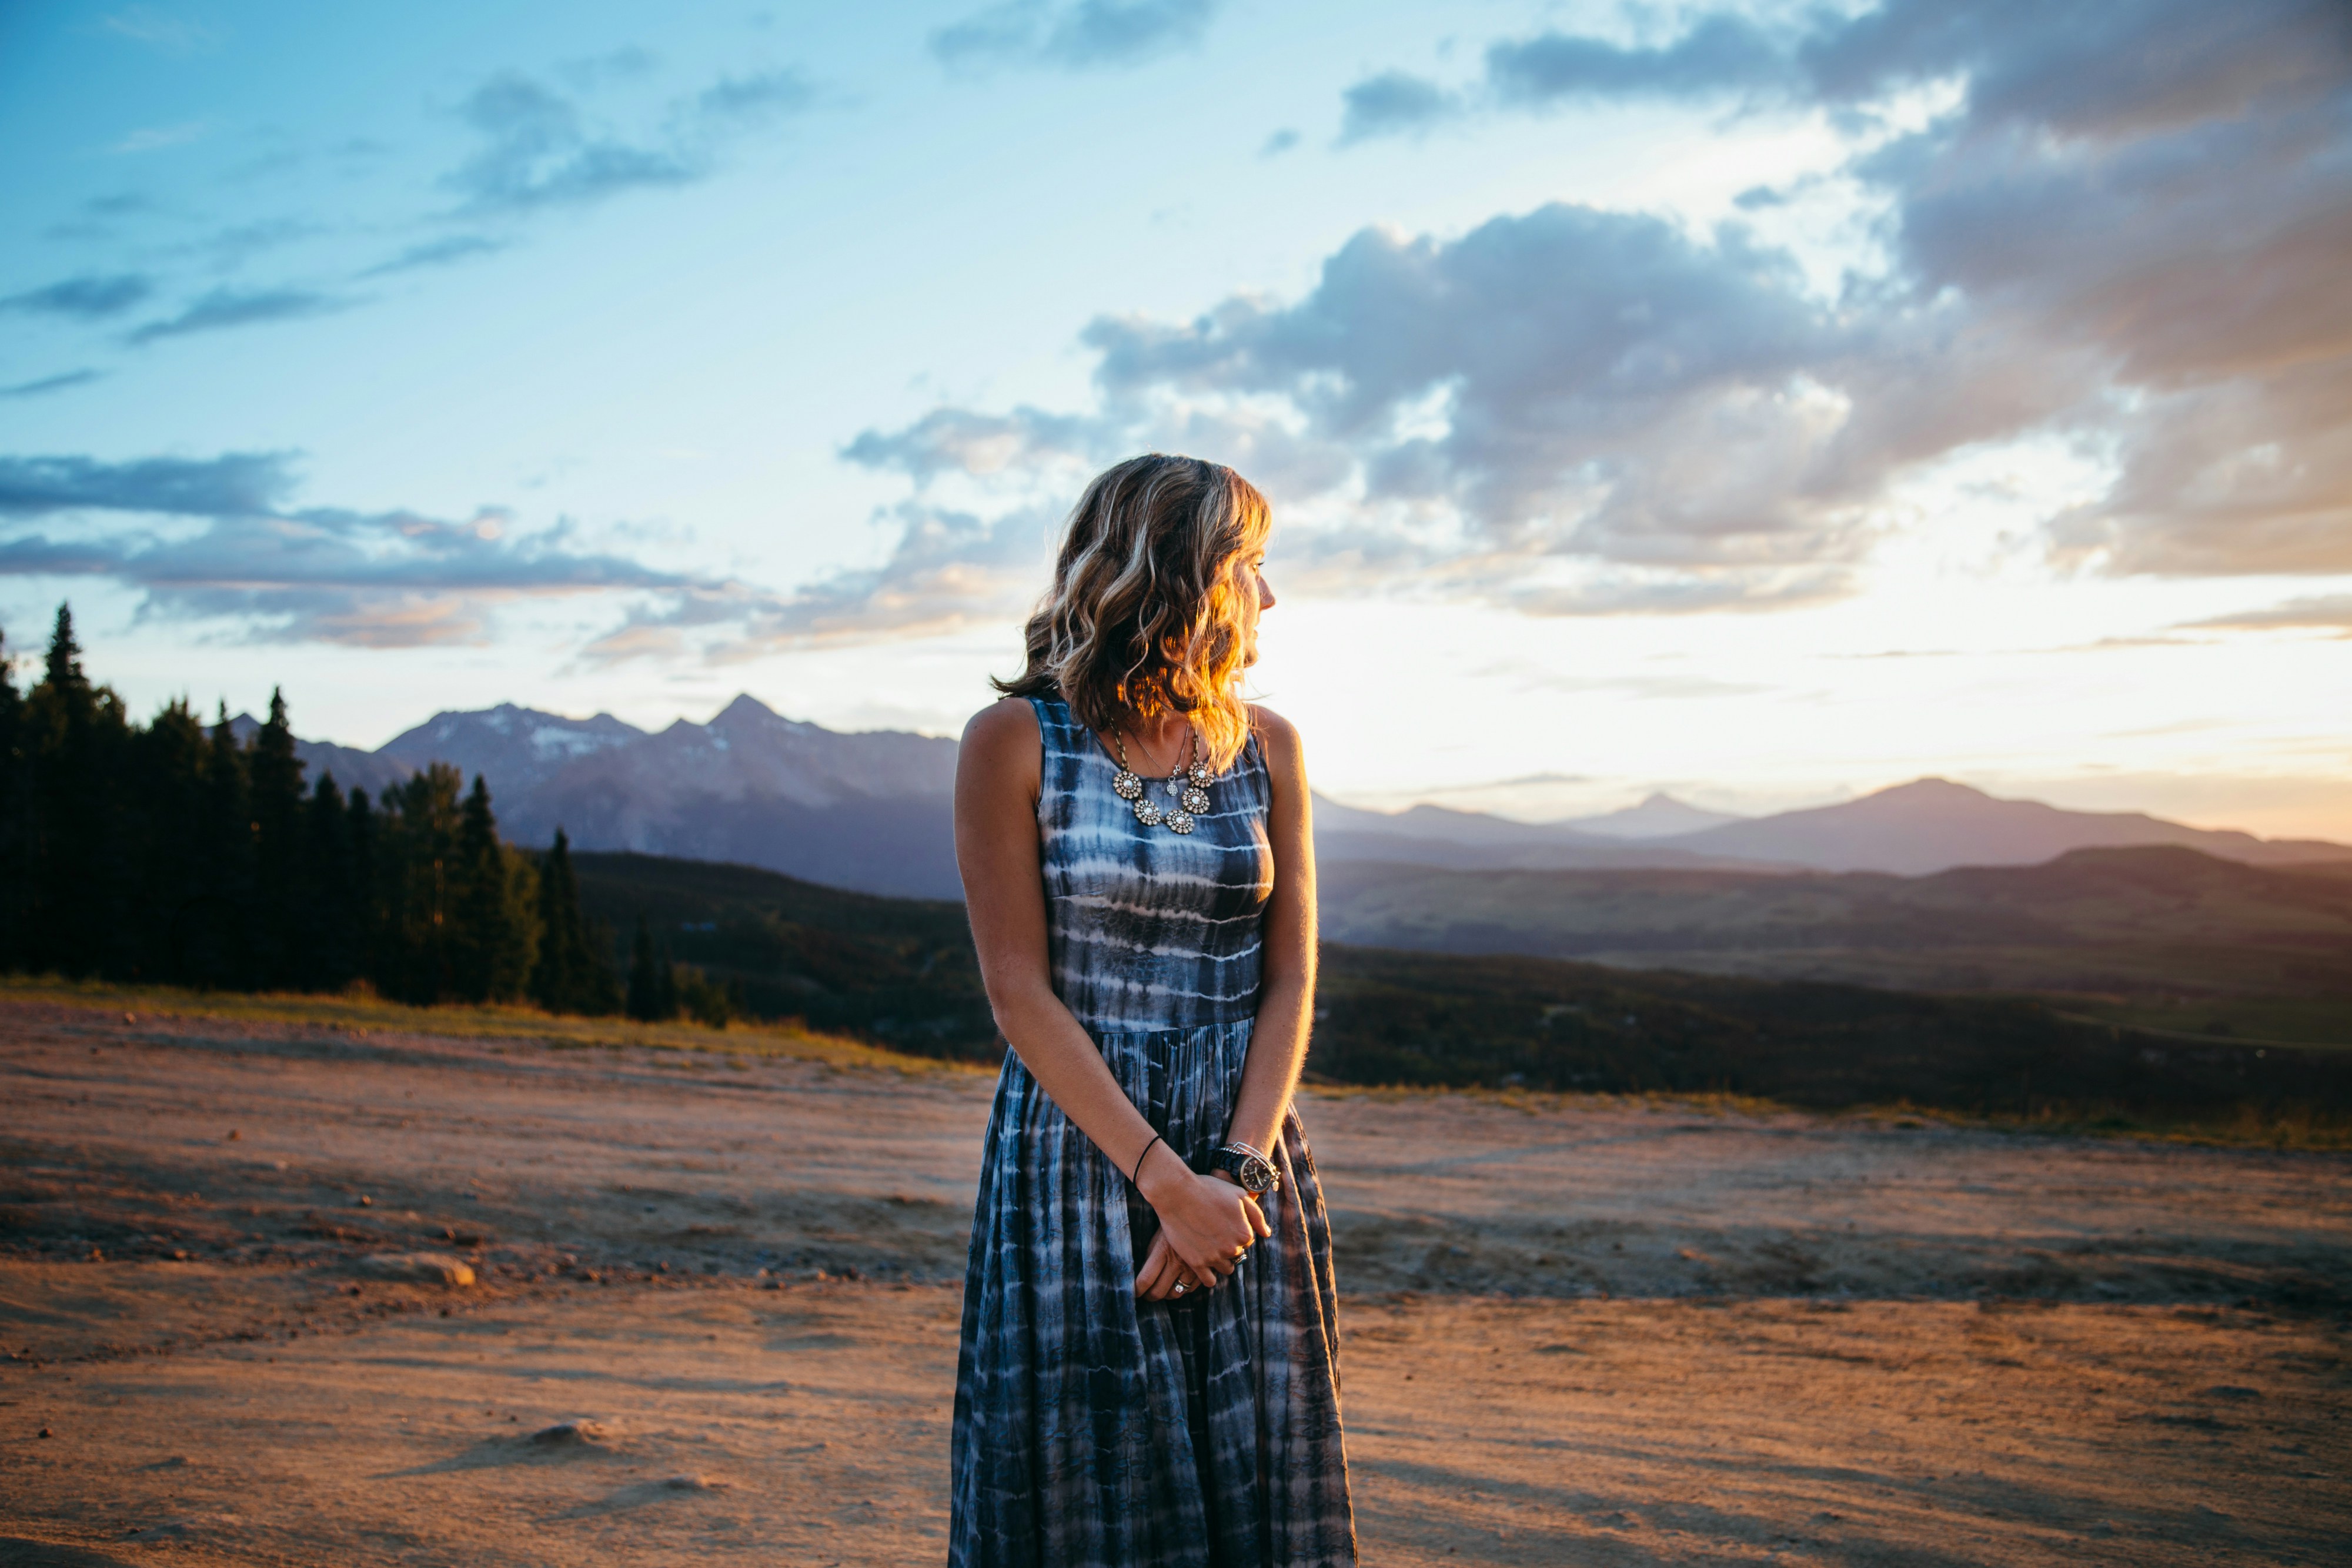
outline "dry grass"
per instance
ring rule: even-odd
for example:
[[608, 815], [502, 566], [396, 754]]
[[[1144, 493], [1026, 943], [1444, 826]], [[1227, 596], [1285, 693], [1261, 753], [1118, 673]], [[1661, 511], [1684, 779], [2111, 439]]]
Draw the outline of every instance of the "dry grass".
[[223, 992], [39, 977], [0, 976], [0, 998], [173, 1017], [321, 1028], [352, 1033], [381, 1032], [425, 1034], [467, 1040], [511, 1040], [561, 1050], [636, 1049], [708, 1053], [732, 1059], [782, 1058], [919, 1073], [975, 1071], [969, 1064], [891, 1052], [848, 1038], [820, 1033], [791, 1022], [735, 1024], [720, 1030], [684, 1021], [652, 1025], [619, 1017], [592, 1018], [555, 1015], [524, 1006], [413, 1006], [386, 1000], [362, 988], [337, 994]]
[[1303, 1092], [1322, 1099], [1400, 1103], [1450, 1099], [1513, 1108], [1530, 1115], [1632, 1108], [1720, 1117], [1768, 1118], [1792, 1114], [1867, 1124], [1895, 1130], [1937, 1126], [2065, 1138], [2095, 1137], [2213, 1147], [2256, 1147], [2312, 1152], [2352, 1150], [2352, 1120], [2304, 1110], [2268, 1116], [2250, 1108], [2238, 1108], [2229, 1117], [2202, 1121], [2166, 1121], [2072, 1107], [2052, 1109], [2029, 1117], [2011, 1115], [1984, 1116], [1905, 1102], [1823, 1110], [1730, 1092], [1676, 1092], [1598, 1093], [1522, 1089], [1453, 1088], [1415, 1085], [1365, 1086], [1313, 1082]]
[[[40, 977], [0, 976], [0, 998], [182, 1017], [530, 1042], [559, 1050], [635, 1048], [715, 1054], [735, 1068], [755, 1058], [781, 1058], [913, 1073], [993, 1073], [991, 1064], [913, 1056], [784, 1022], [733, 1024], [722, 1030], [686, 1022], [646, 1024], [625, 1019], [562, 1017], [525, 1007], [446, 1005], [426, 1008], [387, 1001], [360, 988], [341, 994], [213, 992]], [[1821, 1112], [1752, 1096], [1721, 1092], [1589, 1093], [1542, 1090], [1351, 1085], [1316, 1082], [1305, 1087], [1315, 1097], [1386, 1102], [1454, 1097], [1542, 1115], [1582, 1109], [1643, 1107], [1714, 1116], [1768, 1116], [1799, 1113], [1859, 1120], [1897, 1129], [1932, 1124], [2062, 1137], [2087, 1136], [2209, 1146], [2333, 1152], [2352, 1149], [2352, 1120], [2305, 1111], [2269, 1115], [2243, 1107], [2225, 1119], [2167, 1122], [2068, 1106], [2029, 1116], [1982, 1116], [1904, 1103]]]

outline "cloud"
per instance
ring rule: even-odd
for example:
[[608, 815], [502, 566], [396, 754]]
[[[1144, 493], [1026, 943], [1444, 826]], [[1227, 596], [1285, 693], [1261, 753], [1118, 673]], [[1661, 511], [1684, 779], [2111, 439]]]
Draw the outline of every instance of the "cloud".
[[[1235, 465], [1310, 527], [1286, 529], [1285, 566], [1294, 580], [1327, 592], [1409, 592], [1485, 601], [1532, 615], [1760, 612], [1815, 603], [1847, 593], [1875, 535], [1868, 505], [1916, 444], [1909, 424], [1895, 418], [1858, 445], [1855, 408], [1902, 380], [1872, 356], [1888, 345], [1808, 292], [1794, 261], [1734, 228], [1699, 240], [1661, 219], [1560, 204], [1492, 221], [1453, 241], [1366, 229], [1326, 260], [1318, 287], [1293, 303], [1235, 296], [1187, 322], [1102, 317], [1081, 333], [1096, 358], [1097, 412], [935, 410], [899, 430], [864, 432], [843, 450], [846, 460], [907, 476], [926, 507], [964, 497], [975, 520], [1006, 506], [1033, 516], [1066, 500], [1090, 469], [1139, 449], [1185, 451]], [[906, 601], [937, 607], [962, 562], [977, 596], [996, 594], [1001, 538], [976, 521], [910, 535], [895, 574], [842, 580], [806, 612], [845, 625], [858, 594], [886, 621]], [[902, 594], [909, 562], [921, 566], [922, 593]]]
[[201, 297], [176, 316], [147, 323], [128, 334], [126, 340], [136, 347], [184, 335], [313, 318], [347, 308], [355, 301], [303, 288], [282, 287], [258, 290], [216, 288]]
[[506, 248], [504, 243], [477, 235], [459, 235], [411, 246], [396, 256], [355, 276], [363, 279], [425, 268], [448, 266], [498, 253]]
[[948, 473], [981, 477], [1013, 469], [1033, 470], [1050, 464], [1091, 461], [1112, 434], [1097, 421], [1023, 407], [1003, 416], [956, 409], [938, 409], [901, 431], [887, 434], [871, 430], [862, 433], [843, 449], [844, 457], [865, 467], [906, 473], [922, 488]]
[[673, 600], [740, 592], [725, 580], [660, 570], [614, 553], [583, 548], [566, 525], [526, 533], [503, 508], [484, 507], [459, 520], [408, 511], [288, 507], [297, 485], [290, 453], [239, 453], [206, 459], [152, 458], [120, 463], [75, 455], [0, 458], [0, 515], [16, 525], [0, 541], [0, 575], [100, 576], [144, 591], [142, 614], [239, 621], [257, 640], [391, 647], [487, 640], [499, 607], [525, 600], [615, 594]]
[[1401, 71], [1389, 71], [1358, 82], [1343, 91], [1343, 118], [1338, 143], [1346, 146], [1385, 136], [1422, 133], [1463, 111], [1458, 98], [1433, 82]]
[[1701, 243], [1660, 219], [1561, 204], [1491, 221], [1452, 243], [1367, 229], [1326, 261], [1318, 287], [1289, 307], [1238, 297], [1181, 326], [1134, 319], [1099, 319], [1083, 336], [1100, 355], [1096, 379], [1114, 403], [1167, 392], [1225, 399], [1277, 398], [1303, 417], [1307, 434], [1344, 446], [1360, 465], [1365, 501], [1374, 507], [1443, 503], [1469, 525], [1465, 549], [1507, 549], [1649, 564], [1781, 566], [1853, 558], [1862, 539], [1852, 508], [1868, 482], [1838, 449], [1852, 396], [1853, 333], [1807, 293], [1792, 260], [1731, 230]]
[[1302, 141], [1301, 133], [1293, 128], [1283, 128], [1271, 133], [1260, 148], [1259, 157], [1268, 159], [1276, 157], [1296, 148]]
[[761, 125], [813, 108], [819, 98], [814, 85], [795, 71], [776, 71], [721, 78], [695, 94], [672, 103], [658, 131], [634, 141], [593, 130], [577, 104], [517, 71], [503, 72], [480, 84], [460, 105], [458, 113], [478, 139], [473, 153], [441, 182], [464, 198], [461, 211], [477, 216], [521, 214], [545, 209], [588, 205], [635, 191], [680, 187], [707, 177], [716, 168], [719, 151], [727, 141]]
[[967, 68], [1004, 64], [1047, 65], [1073, 70], [1139, 65], [1181, 49], [1199, 46], [1218, 6], [1217, 0], [1080, 0], [1076, 4], [1055, 5], [1041, 0], [1013, 0], [972, 14], [933, 33], [928, 42], [933, 56], [950, 68]]
[[818, 94], [814, 85], [796, 71], [777, 70], [748, 76], [722, 78], [696, 95], [692, 101], [696, 113], [708, 122], [757, 122], [804, 111], [816, 104]]
[[20, 398], [44, 395], [92, 382], [102, 378], [103, 372], [83, 367], [75, 371], [0, 387], [0, 398]]
[[117, 223], [121, 219], [154, 214], [161, 210], [155, 201], [141, 193], [125, 192], [88, 200], [79, 204], [77, 216], [49, 226], [45, 232], [45, 237], [62, 240], [106, 240], [114, 237]]
[[119, 155], [135, 155], [186, 144], [210, 133], [211, 121], [196, 120], [172, 125], [143, 128], [130, 132], [105, 150]]
[[223, 267], [237, 267], [258, 254], [328, 233], [326, 226], [310, 219], [276, 217], [222, 227], [182, 248], [184, 252], [197, 255]]
[[1682, 35], [1660, 45], [1633, 45], [1556, 30], [1491, 45], [1485, 57], [1485, 96], [1500, 106], [1533, 109], [1620, 98], [1742, 98], [1840, 106], [1864, 105], [1906, 89], [1947, 79], [1966, 82], [1968, 119], [1975, 125], [2038, 124], [2065, 134], [2135, 134], [2227, 115], [2268, 98], [2330, 91], [2341, 84], [2352, 20], [2335, 0], [2253, 0], [2221, 7], [2196, 0], [2124, 0], [2089, 11], [2015, 0], [1888, 0], [1861, 13], [1811, 12], [1797, 26], [1772, 26], [1730, 10], [1698, 15]]
[[173, 53], [190, 53], [216, 47], [219, 36], [211, 28], [148, 5], [131, 5], [103, 16], [100, 26], [116, 36]]
[[2327, 630], [2345, 637], [2352, 637], [2352, 593], [2298, 598], [2271, 607], [2184, 623], [2187, 628], [2256, 630]]
[[[1520, 497], [1559, 518], [1574, 486], [1606, 479], [1612, 498], [1575, 527], [1576, 545], [1606, 557], [1777, 538], [1840, 558], [1864, 539], [1854, 528], [1905, 472], [1980, 444], [2053, 435], [2105, 456], [2114, 473], [2105, 493], [2046, 517], [2041, 538], [2056, 563], [2115, 574], [2330, 573], [2352, 570], [2352, 293], [2340, 280], [2352, 244], [2352, 10], [2328, 0], [2136, 0], [2087, 9], [2003, 0], [1893, 0], [1862, 13], [1699, 14], [1672, 37], [1634, 41], [1557, 31], [1493, 44], [1478, 80], [1458, 89], [1391, 72], [1360, 83], [1346, 95], [1342, 141], [1420, 131], [1451, 115], [1663, 98], [1827, 115], [1854, 150], [1840, 178], [1879, 219], [1888, 265], [1813, 306], [1821, 330], [1708, 397], [1691, 385], [1622, 402], [1643, 428], [1591, 449], [1596, 466], [1560, 465], [1580, 396], [1567, 377], [1532, 366], [1517, 403], [1477, 402], [1486, 376], [1468, 355], [1482, 336], [1519, 332], [1539, 344], [1560, 312], [1511, 286], [1437, 319], [1376, 278], [1411, 274], [1420, 261], [1370, 265], [1387, 242], [1360, 235], [1358, 266], [1336, 256], [1315, 299], [1275, 315], [1244, 298], [1213, 308], [1192, 328], [1097, 334], [1109, 377], [1140, 351], [1126, 390], [1209, 388], [1234, 375], [1317, 413], [1351, 402], [1368, 419], [1395, 415], [1398, 367], [1457, 354], [1462, 381], [1421, 380], [1424, 395], [1450, 405], [1440, 434], [1363, 452], [1369, 493], [1462, 505], [1491, 529]], [[1676, 329], [1637, 335], [1654, 362], [1698, 367], [1741, 342], [1756, 319], [1657, 297]], [[1702, 425], [1730, 436], [1721, 461], [1754, 517], [1792, 526], [1718, 533], [1730, 513], [1697, 498], [1682, 464], [1706, 450]], [[1728, 279], [1750, 262], [1722, 237], [1679, 277]], [[1554, 249], [1553, 289], [1586, 290], [1591, 276], [1580, 245]], [[1926, 88], [1948, 108], [1900, 130], [1890, 101]], [[1628, 357], [1598, 382], [1622, 395]], [[1375, 348], [1349, 348], [1360, 333], [1398, 333]], [[1738, 204], [1759, 212], [1780, 196], [1757, 190]], [[1277, 350], [1297, 373], [1273, 373]]]
[[1491, 46], [1486, 59], [1487, 83], [1500, 102], [1516, 105], [1539, 105], [1574, 97], [1676, 97], [1770, 89], [1787, 89], [1796, 70], [1785, 42], [1747, 17], [1720, 14], [1701, 17], [1685, 35], [1663, 47], [1626, 47], [1593, 38], [1551, 33]]
[[592, 88], [614, 81], [640, 79], [653, 75], [661, 62], [654, 53], [641, 46], [626, 45], [590, 57], [567, 62], [561, 68], [561, 74], [579, 87]]
[[0, 308], [91, 320], [116, 316], [143, 301], [154, 291], [152, 279], [138, 274], [85, 275], [66, 279], [0, 299]]
[[294, 487], [290, 453], [229, 454], [212, 459], [151, 458], [118, 463], [80, 456], [0, 457], [0, 517], [35, 517], [76, 511], [140, 512], [204, 517], [256, 515], [270, 512]]
[[877, 568], [838, 573], [793, 592], [775, 595], [741, 587], [680, 596], [663, 608], [640, 610], [583, 651], [592, 663], [614, 664], [642, 657], [669, 657], [683, 651], [690, 635], [704, 632], [705, 656], [714, 663], [733, 663], [791, 649], [941, 633], [976, 623], [1012, 618], [1026, 611], [1043, 581], [1052, 532], [1061, 517], [1055, 507], [1026, 507], [992, 517], [953, 508], [910, 501], [884, 511], [877, 519], [898, 533], [888, 559]]
[[548, 206], [590, 204], [630, 190], [686, 184], [699, 174], [675, 149], [634, 146], [611, 139], [591, 138], [574, 104], [511, 71], [490, 78], [467, 97], [459, 112], [481, 142], [473, 156], [446, 177], [445, 183], [466, 197], [466, 211], [515, 213]]

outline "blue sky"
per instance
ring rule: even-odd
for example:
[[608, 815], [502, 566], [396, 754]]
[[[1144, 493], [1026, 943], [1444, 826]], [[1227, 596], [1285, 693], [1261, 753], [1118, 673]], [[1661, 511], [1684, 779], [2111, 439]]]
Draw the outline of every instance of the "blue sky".
[[1658, 786], [1739, 810], [1808, 803], [1934, 771], [2081, 806], [2148, 807], [2204, 822], [2352, 836], [2352, 22], [2331, 4], [2151, 0], [2086, 9], [1978, 0], [1866, 7], [1223, 5], [1201, 0], [844, 7], [55, 5], [0, 16], [0, 623], [22, 648], [70, 596], [97, 667], [142, 709], [177, 693], [252, 708], [282, 683], [305, 733], [373, 745], [438, 709], [509, 699], [652, 725], [708, 715], [738, 689], [828, 725], [953, 730], [1008, 663], [1054, 521], [1092, 467], [1150, 445], [1230, 461], [1265, 487], [1281, 514], [1261, 690], [1304, 726], [1324, 786], [1373, 804], [1427, 798], [1543, 816], [1610, 807]]

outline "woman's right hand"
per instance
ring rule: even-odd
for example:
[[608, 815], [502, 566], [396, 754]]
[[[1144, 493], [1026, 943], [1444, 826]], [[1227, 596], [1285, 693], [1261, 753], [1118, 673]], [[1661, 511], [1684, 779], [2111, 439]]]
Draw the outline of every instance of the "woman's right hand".
[[1256, 1201], [1235, 1185], [1192, 1171], [1162, 1141], [1147, 1152], [1138, 1186], [1159, 1217], [1161, 1235], [1194, 1279], [1211, 1288], [1233, 1273], [1237, 1260], [1258, 1240], [1271, 1235], [1271, 1226]]

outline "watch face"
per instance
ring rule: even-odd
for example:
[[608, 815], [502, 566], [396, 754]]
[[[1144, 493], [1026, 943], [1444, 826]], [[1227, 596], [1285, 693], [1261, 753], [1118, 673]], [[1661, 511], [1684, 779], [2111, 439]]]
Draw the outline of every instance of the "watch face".
[[1253, 1155], [1244, 1155], [1238, 1161], [1235, 1174], [1244, 1189], [1254, 1194], [1263, 1194], [1276, 1184], [1276, 1173], [1269, 1162]]

